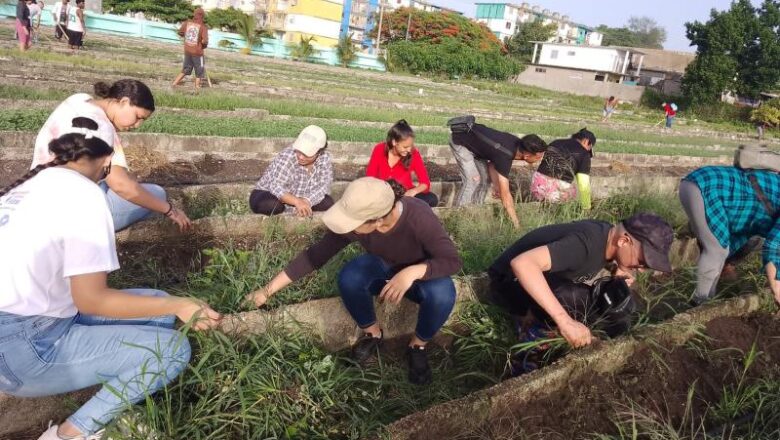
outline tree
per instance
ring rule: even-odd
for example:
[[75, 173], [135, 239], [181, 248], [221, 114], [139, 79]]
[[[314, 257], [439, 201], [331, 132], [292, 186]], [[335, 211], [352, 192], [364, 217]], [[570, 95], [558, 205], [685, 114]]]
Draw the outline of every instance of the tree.
[[261, 29], [257, 29], [255, 17], [244, 14], [236, 23], [236, 31], [244, 40], [246, 44], [246, 48], [240, 49], [242, 54], [249, 55], [254, 47], [262, 45], [262, 41], [261, 36], [263, 31]]
[[292, 47], [290, 52], [293, 59], [300, 61], [306, 61], [319, 53], [319, 51], [315, 49], [312, 43], [316, 38], [313, 36], [305, 37], [301, 36], [298, 44]]
[[777, 30], [780, 26], [780, 2], [769, 0], [765, 0], [760, 8], [755, 8], [749, 0], [738, 0], [733, 2], [730, 9], [726, 11], [711, 10], [710, 19], [706, 23], [696, 22], [686, 24], [687, 36], [693, 46], [697, 46], [696, 59], [687, 67], [683, 82], [683, 92], [696, 104], [704, 104], [717, 101], [724, 91], [732, 91], [742, 96], [755, 98], [763, 91], [773, 89], [780, 79], [780, 34]]
[[647, 17], [638, 17], [632, 16], [625, 27], [614, 28], [604, 25], [600, 25], [596, 30], [604, 35], [602, 45], [609, 46], [640, 47], [649, 48], [662, 49], [667, 37], [665, 29], [657, 24], [654, 19]]
[[130, 13], [142, 12], [146, 17], [152, 17], [165, 22], [172, 23], [179, 23], [191, 18], [194, 8], [190, 1], [186, 0], [103, 0], [103, 9], [119, 15]]
[[337, 55], [340, 62], [343, 67], [348, 67], [357, 57], [357, 53], [354, 45], [352, 41], [353, 34], [348, 34], [350, 35], [345, 35], [340, 38], [336, 49]]
[[534, 46], [534, 41], [547, 41], [555, 35], [557, 28], [556, 24], [552, 23], [545, 25], [542, 20], [536, 20], [531, 22], [525, 23], [519, 26], [515, 34], [506, 41], [506, 49], [510, 55], [524, 62], [531, 62]]
[[216, 9], [209, 11], [206, 17], [206, 24], [211, 28], [224, 30], [236, 33], [238, 30], [238, 23], [243, 20], [245, 20], [246, 13], [233, 7], [231, 7], [224, 9]]
[[[484, 24], [476, 22], [458, 14], [446, 12], [428, 12], [413, 8], [403, 7], [391, 12], [385, 12], [382, 22], [382, 43], [389, 43], [408, 40], [415, 42], [426, 42], [438, 44], [448, 39], [455, 39], [470, 47], [480, 50], [502, 50], [503, 44]], [[376, 26], [370, 33], [370, 38], [377, 38], [378, 30]]]
[[759, 108], [753, 110], [750, 117], [751, 121], [774, 127], [780, 127], [780, 98], [776, 98], [762, 104]]

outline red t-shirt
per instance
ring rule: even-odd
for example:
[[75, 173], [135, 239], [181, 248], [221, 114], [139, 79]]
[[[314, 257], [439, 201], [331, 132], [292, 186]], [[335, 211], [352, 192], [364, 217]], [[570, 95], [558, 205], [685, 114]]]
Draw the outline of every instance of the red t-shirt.
[[665, 108], [665, 112], [666, 116], [670, 116], [672, 117], [676, 116], [676, 111], [672, 108], [670, 104], [666, 104], [664, 108]]
[[407, 169], [400, 160], [391, 168], [388, 162], [388, 157], [385, 153], [386, 142], [383, 142], [376, 145], [373, 151], [366, 171], [366, 175], [384, 180], [395, 179], [408, 190], [415, 187], [412, 177], [413, 172], [416, 176], [417, 180], [419, 184], [425, 184], [428, 188], [423, 192], [427, 193], [430, 189], [430, 179], [421, 156], [419, 152], [416, 148], [411, 150], [411, 163]]

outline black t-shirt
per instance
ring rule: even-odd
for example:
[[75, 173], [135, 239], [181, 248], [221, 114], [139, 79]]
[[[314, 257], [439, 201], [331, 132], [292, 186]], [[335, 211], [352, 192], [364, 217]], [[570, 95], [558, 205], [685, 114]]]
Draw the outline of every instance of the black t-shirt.
[[591, 152], [587, 150], [575, 139], [570, 138], [568, 139], [561, 139], [551, 142], [537, 170], [541, 174], [570, 183], [573, 181], [576, 174], [590, 174], [591, 166]]
[[[453, 143], [463, 146], [473, 153], [477, 159], [490, 162], [493, 164], [497, 172], [503, 176], [508, 178], [511, 170], [513, 160], [521, 144], [521, 139], [509, 133], [496, 130], [481, 124], [474, 124], [471, 132], [457, 133], [452, 133], [452, 139]], [[502, 150], [485, 142], [472, 132], [477, 129], [481, 134], [502, 146]]]
[[510, 266], [511, 260], [523, 253], [541, 246], [548, 246], [551, 258], [551, 269], [544, 274], [548, 275], [554, 275], [559, 278], [575, 282], [584, 282], [594, 277], [608, 262], [605, 258], [608, 236], [612, 225], [606, 222], [591, 220], [585, 220], [572, 223], [546, 226], [531, 231], [516, 242], [494, 261], [488, 270], [491, 279], [502, 282], [514, 279], [514, 274]]

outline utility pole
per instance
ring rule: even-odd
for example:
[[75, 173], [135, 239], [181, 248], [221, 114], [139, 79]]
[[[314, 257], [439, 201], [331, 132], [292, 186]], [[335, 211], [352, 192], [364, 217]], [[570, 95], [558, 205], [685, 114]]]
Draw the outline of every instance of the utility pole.
[[411, 0], [410, 5], [410, 9], [409, 13], [405, 40], [408, 41], [410, 36], [410, 30], [412, 17], [412, 13], [414, 6], [414, 0]]
[[379, 48], [381, 40], [382, 28], [383, 19], [384, 5], [384, 0], [379, 0], [380, 2], [380, 17], [378, 31], [377, 36], [376, 47], [377, 55], [379, 52]]

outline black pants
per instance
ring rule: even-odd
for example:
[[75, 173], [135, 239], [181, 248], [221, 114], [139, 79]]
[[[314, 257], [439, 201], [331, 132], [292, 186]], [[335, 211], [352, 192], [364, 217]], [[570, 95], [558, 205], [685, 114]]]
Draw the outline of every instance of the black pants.
[[65, 28], [66, 24], [58, 24], [60, 25], [55, 24], [55, 38], [59, 40], [60, 39], [61, 39], [64, 34], [63, 33], [63, 29]]
[[[251, 210], [256, 214], [271, 215], [276, 215], [284, 213], [286, 206], [285, 204], [268, 191], [258, 190], [253, 190], [250, 196], [249, 202]], [[334, 201], [330, 195], [326, 195], [324, 199], [319, 203], [312, 207], [312, 211], [318, 212], [328, 210], [334, 203]]]
[[[554, 321], [535, 301], [516, 280], [499, 278], [491, 276], [490, 291], [490, 301], [505, 309], [512, 315], [523, 317], [530, 311], [536, 319], [549, 325], [554, 325]], [[564, 308], [575, 320], [585, 323], [588, 316], [592, 314], [594, 305], [591, 301], [590, 288], [583, 284], [575, 284], [569, 281], [552, 277], [546, 278], [555, 296]]]
[[439, 202], [437, 195], [431, 192], [427, 192], [429, 193], [420, 193], [415, 196], [417, 198], [424, 201], [430, 206], [433, 208], [438, 206]]

